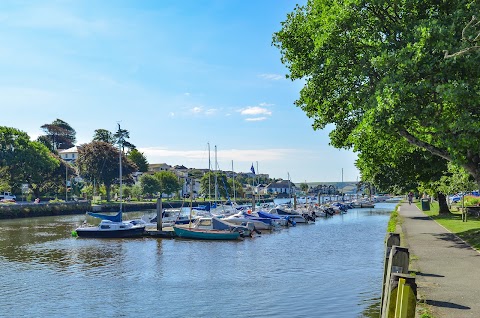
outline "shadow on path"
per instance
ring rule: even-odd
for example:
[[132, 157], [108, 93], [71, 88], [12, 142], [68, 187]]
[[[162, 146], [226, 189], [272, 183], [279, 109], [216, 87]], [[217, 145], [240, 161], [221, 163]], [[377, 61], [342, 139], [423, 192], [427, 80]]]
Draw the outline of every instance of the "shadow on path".
[[434, 274], [429, 273], [415, 272], [416, 274], [416, 276], [431, 277], [445, 277], [444, 275]]
[[427, 304], [432, 306], [449, 308], [466, 310], [472, 309], [470, 307], [457, 304], [449, 302], [432, 300], [426, 300], [426, 302]]
[[452, 247], [466, 249], [471, 249], [471, 247], [467, 244], [465, 243], [454, 234], [452, 233], [440, 233], [438, 234], [431, 234], [435, 237], [441, 240], [443, 240], [449, 242], [453, 244]]

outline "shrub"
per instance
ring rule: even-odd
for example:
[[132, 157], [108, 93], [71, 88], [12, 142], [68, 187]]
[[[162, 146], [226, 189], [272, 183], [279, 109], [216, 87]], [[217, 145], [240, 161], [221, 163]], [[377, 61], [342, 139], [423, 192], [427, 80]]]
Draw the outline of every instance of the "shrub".
[[469, 195], [464, 197], [465, 202], [464, 203], [465, 206], [479, 206], [480, 204], [480, 197], [477, 196], [473, 196]]

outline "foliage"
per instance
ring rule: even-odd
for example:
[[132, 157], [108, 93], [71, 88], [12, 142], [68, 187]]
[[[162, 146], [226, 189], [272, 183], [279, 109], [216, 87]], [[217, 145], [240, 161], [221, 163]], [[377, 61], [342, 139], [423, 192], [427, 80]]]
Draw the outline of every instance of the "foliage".
[[140, 178], [140, 182], [143, 195], [144, 194], [150, 194], [152, 195], [157, 193], [160, 192], [160, 183], [158, 179], [153, 175], [147, 174], [143, 174]]
[[143, 153], [142, 153], [136, 149], [133, 149], [127, 153], [127, 156], [131, 161], [137, 165], [138, 169], [138, 171], [142, 172], [146, 172], [148, 171], [149, 165], [147, 160]]
[[362, 153], [366, 148], [361, 143], [362, 132], [371, 135], [381, 132], [380, 139], [386, 147], [393, 141], [401, 140], [464, 167], [480, 184], [480, 141], [477, 137], [480, 129], [480, 88], [478, 84], [480, 56], [478, 52], [456, 58], [444, 59], [444, 51], [457, 47], [462, 29], [472, 15], [480, 11], [480, 2], [468, 0], [445, 3], [431, 0], [417, 0], [397, 2], [393, 5], [391, 1], [351, 1], [309, 0], [305, 6], [297, 6], [282, 24], [282, 29], [273, 36], [273, 44], [280, 49], [282, 62], [289, 68], [289, 77], [293, 80], [300, 79], [306, 82], [295, 104], [314, 120], [313, 129], [322, 129], [329, 124], [334, 124], [335, 128], [330, 134], [331, 144], [339, 148], [351, 148]]
[[480, 197], [476, 196], [475, 196], [468, 195], [464, 196], [464, 205], [467, 206], [479, 206], [480, 204]]
[[169, 171], [161, 171], [154, 174], [155, 178], [157, 178], [159, 182], [160, 188], [159, 192], [162, 194], [167, 194], [169, 195], [178, 191], [181, 189], [181, 186], [176, 175], [173, 172]]
[[397, 208], [391, 213], [390, 218], [387, 227], [387, 232], [396, 232], [396, 228], [398, 221], [398, 213]]
[[139, 201], [141, 198], [142, 190], [140, 185], [136, 184], [132, 186], [131, 187], [131, 197], [134, 198]]
[[67, 149], [73, 147], [76, 140], [76, 133], [74, 129], [70, 125], [61, 119], [57, 119], [50, 124], [45, 124], [41, 126], [46, 135], [39, 137], [39, 141], [47, 145], [50, 150], [63, 149]]
[[[106, 191], [107, 201], [110, 201], [111, 186], [116, 180], [118, 183], [119, 173], [119, 150], [110, 144], [99, 141], [94, 141], [87, 144], [83, 144], [79, 149], [79, 154], [76, 163], [77, 163], [80, 175], [85, 179], [91, 182], [95, 181], [105, 185]], [[122, 169], [123, 177], [129, 178], [132, 172], [136, 171], [137, 167], [122, 153]]]
[[307, 183], [302, 183], [299, 185], [301, 190], [302, 191], [306, 193], [308, 191], [309, 187]]
[[241, 198], [245, 196], [244, 190], [242, 184], [235, 179], [236, 180], [230, 179], [227, 180], [228, 184], [228, 188], [231, 189], [232, 193], [230, 193], [230, 195], [232, 198], [234, 194], [233, 192], [234, 188], [233, 184], [235, 183], [235, 197], [237, 198]]
[[101, 141], [112, 144], [113, 145], [114, 144], [116, 140], [113, 134], [109, 131], [105, 129], [96, 129], [94, 132], [93, 141]]
[[1, 183], [6, 184], [14, 192], [19, 192], [21, 184], [28, 183], [37, 196], [39, 196], [40, 186], [45, 183], [52, 180], [52, 176], [55, 176], [55, 171], [60, 165], [60, 160], [53, 155], [43, 144], [35, 141], [31, 141], [27, 134], [14, 128], [0, 126], [0, 163], [2, 168], [0, 172]]
[[128, 149], [132, 150], [136, 148], [135, 145], [132, 144], [125, 139], [130, 139], [129, 131], [125, 129], [121, 129], [120, 125], [118, 125], [118, 129], [113, 136], [114, 136], [116, 143], [119, 144], [122, 150], [122, 152], [125, 152], [125, 147], [130, 148]]
[[[225, 198], [233, 196], [232, 183], [228, 181], [227, 176], [223, 172], [219, 171], [210, 171], [203, 176], [200, 181], [200, 190], [202, 194], [208, 197], [209, 193], [213, 197], [215, 197], [215, 180], [216, 178], [217, 192], [217, 197], [221, 197]], [[236, 193], [240, 189], [237, 184]]]

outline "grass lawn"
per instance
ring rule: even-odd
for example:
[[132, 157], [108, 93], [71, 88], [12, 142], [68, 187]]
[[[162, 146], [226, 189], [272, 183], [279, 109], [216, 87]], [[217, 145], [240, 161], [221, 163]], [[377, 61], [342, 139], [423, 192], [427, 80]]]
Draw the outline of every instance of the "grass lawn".
[[[430, 211], [424, 211], [424, 213], [432, 218], [437, 222], [446, 228], [453, 233], [454, 233], [476, 249], [480, 251], [480, 219], [475, 217], [468, 218], [466, 223], [462, 221], [461, 212], [452, 212], [452, 214], [447, 216], [439, 216], [438, 211], [439, 207], [437, 202], [430, 203]], [[421, 210], [421, 202], [416, 203], [417, 207]]]

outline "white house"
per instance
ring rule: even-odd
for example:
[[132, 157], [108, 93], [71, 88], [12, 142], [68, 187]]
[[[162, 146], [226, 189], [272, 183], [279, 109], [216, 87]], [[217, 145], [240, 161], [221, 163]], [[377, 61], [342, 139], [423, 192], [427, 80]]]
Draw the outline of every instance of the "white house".
[[76, 146], [75, 146], [68, 149], [57, 150], [60, 157], [64, 160], [68, 162], [74, 162], [78, 157], [78, 150]]

